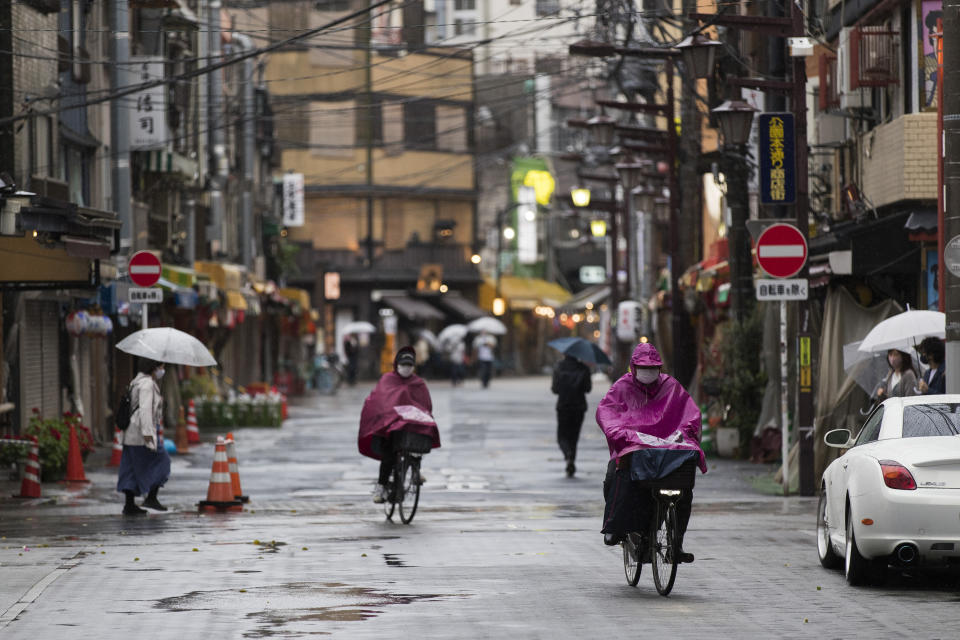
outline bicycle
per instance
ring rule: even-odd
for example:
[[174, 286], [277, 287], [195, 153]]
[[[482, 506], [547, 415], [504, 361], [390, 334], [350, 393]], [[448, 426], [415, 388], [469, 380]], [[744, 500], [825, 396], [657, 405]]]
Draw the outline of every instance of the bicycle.
[[431, 437], [407, 431], [398, 431], [390, 434], [396, 458], [388, 486], [388, 495], [383, 507], [387, 518], [391, 521], [395, 510], [399, 510], [400, 521], [404, 524], [411, 524], [418, 507], [422, 480], [420, 474], [420, 468], [423, 455], [431, 450], [432, 444]]
[[664, 478], [636, 483], [642, 487], [650, 489], [655, 507], [645, 544], [641, 532], [629, 532], [622, 541], [623, 563], [627, 583], [634, 587], [638, 584], [643, 563], [651, 563], [655, 587], [660, 595], [667, 596], [671, 592], [675, 582], [681, 547], [680, 531], [676, 505], [683, 489], [693, 489], [696, 467], [696, 462], [688, 461]]

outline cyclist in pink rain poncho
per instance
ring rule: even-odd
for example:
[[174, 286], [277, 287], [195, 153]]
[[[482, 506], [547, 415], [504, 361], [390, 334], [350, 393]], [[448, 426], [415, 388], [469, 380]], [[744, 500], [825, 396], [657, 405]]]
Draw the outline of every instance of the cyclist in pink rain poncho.
[[[648, 343], [637, 344], [631, 358], [630, 371], [613, 384], [599, 405], [596, 414], [597, 422], [606, 436], [611, 458], [604, 484], [606, 503], [603, 530], [606, 544], [618, 544], [628, 531], [646, 531], [653, 504], [649, 491], [635, 488], [633, 481], [639, 479], [631, 454], [639, 450], [657, 450], [644, 457], [646, 468], [638, 470], [653, 479], [665, 475], [688, 459], [695, 459], [702, 473], [707, 471], [705, 459], [699, 445], [701, 433], [701, 416], [699, 408], [681, 384], [673, 377], [661, 372], [662, 361], [655, 347]], [[692, 490], [684, 490], [677, 504], [681, 537], [686, 529], [692, 506]], [[692, 561], [692, 554], [683, 554], [683, 561]]]
[[386, 498], [386, 488], [395, 460], [390, 437], [393, 432], [404, 430], [428, 436], [432, 439], [432, 448], [440, 447], [439, 431], [432, 415], [432, 402], [425, 381], [414, 373], [415, 361], [415, 351], [411, 346], [405, 346], [399, 350], [395, 358], [393, 371], [384, 374], [363, 405], [358, 436], [358, 450], [363, 455], [381, 461], [377, 488], [374, 495], [374, 501], [381, 504]]

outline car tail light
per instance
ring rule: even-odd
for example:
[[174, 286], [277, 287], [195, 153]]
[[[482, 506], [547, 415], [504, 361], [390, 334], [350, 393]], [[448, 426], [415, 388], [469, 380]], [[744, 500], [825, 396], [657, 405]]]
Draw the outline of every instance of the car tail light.
[[893, 489], [904, 490], [913, 490], [917, 488], [916, 483], [912, 475], [906, 467], [895, 461], [889, 460], [879, 460], [885, 485]]

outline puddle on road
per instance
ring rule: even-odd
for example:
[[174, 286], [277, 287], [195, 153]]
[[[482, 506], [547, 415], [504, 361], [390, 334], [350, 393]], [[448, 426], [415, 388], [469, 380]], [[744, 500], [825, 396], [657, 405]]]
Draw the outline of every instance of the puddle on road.
[[402, 554], [395, 554], [386, 553], [382, 554], [386, 564], [393, 567], [411, 567], [405, 561], [401, 559]]
[[[379, 589], [352, 586], [340, 582], [317, 583], [300, 582], [239, 589], [208, 591], [195, 591], [179, 596], [158, 600], [154, 607], [172, 612], [195, 611], [214, 611], [243, 615], [258, 626], [244, 633], [244, 637], [261, 637], [299, 635], [300, 629], [294, 630], [289, 627], [306, 623], [345, 622], [362, 621], [382, 614], [390, 606], [468, 597], [470, 594], [421, 594], [393, 593]], [[325, 633], [324, 631], [311, 629], [308, 633]]]

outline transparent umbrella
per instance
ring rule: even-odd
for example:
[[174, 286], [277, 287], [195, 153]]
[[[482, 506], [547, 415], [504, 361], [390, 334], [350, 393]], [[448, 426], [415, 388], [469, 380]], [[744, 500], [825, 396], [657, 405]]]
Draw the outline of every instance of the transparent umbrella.
[[945, 335], [945, 314], [940, 312], [923, 310], [908, 310], [902, 313], [890, 317], [878, 323], [865, 337], [859, 347], [860, 352], [885, 352], [891, 349], [897, 349], [908, 353], [920, 343], [924, 337], [932, 336], [943, 339]]
[[843, 364], [845, 373], [854, 379], [857, 384], [872, 398], [876, 389], [889, 371], [889, 367], [887, 362], [886, 351], [870, 352], [860, 351], [861, 341], [857, 341], [843, 346]]
[[202, 342], [185, 332], [169, 327], [159, 327], [140, 330], [131, 334], [116, 345], [119, 350], [129, 354], [154, 360], [159, 362], [179, 364], [196, 367], [215, 366], [217, 362]]
[[486, 331], [489, 333], [496, 335], [503, 335], [507, 333], [506, 326], [500, 321], [491, 317], [481, 317], [470, 322], [467, 326], [471, 332], [477, 332]]
[[365, 321], [353, 321], [344, 325], [342, 331], [343, 334], [375, 333], [376, 329], [373, 324]]
[[444, 328], [437, 336], [438, 340], [442, 343], [455, 342], [464, 338], [468, 332], [467, 326], [462, 324], [451, 324]]

